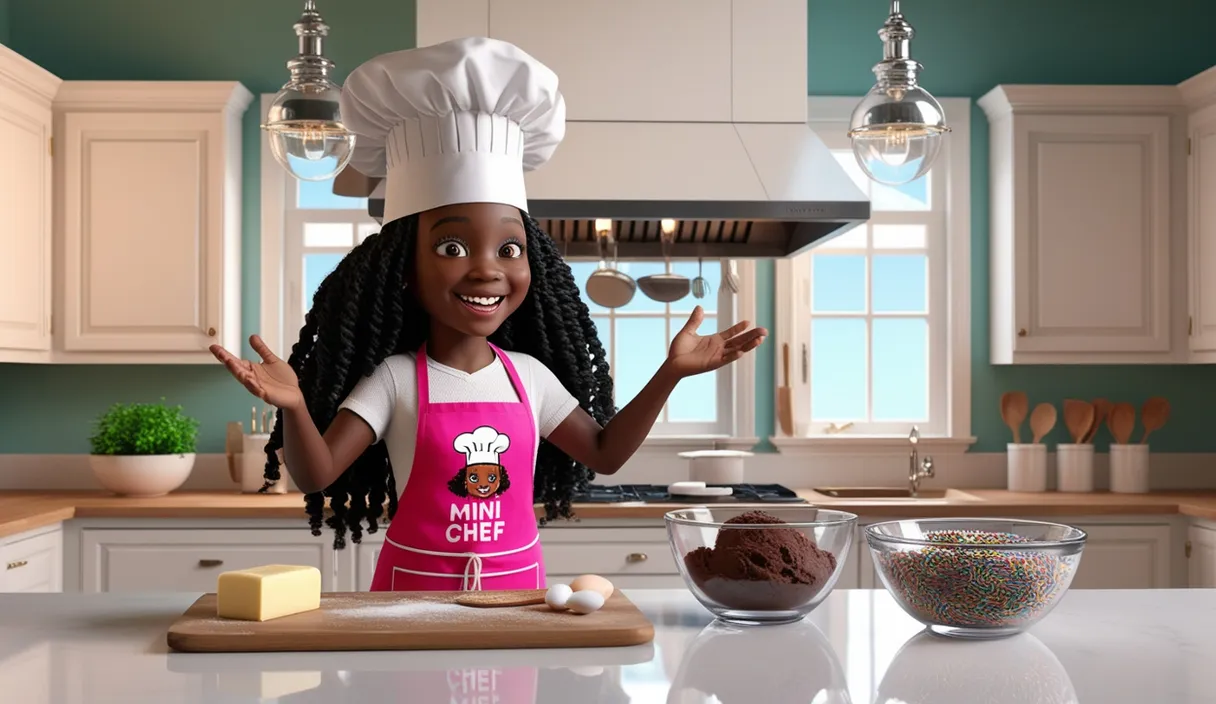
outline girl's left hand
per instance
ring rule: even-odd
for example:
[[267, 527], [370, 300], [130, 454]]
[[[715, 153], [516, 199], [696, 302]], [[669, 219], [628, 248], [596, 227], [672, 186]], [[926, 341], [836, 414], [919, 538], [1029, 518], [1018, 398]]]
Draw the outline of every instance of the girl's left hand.
[[715, 370], [738, 359], [761, 344], [768, 332], [762, 328], [747, 329], [750, 322], [743, 321], [727, 329], [708, 336], [701, 336], [696, 332], [704, 319], [703, 307], [697, 305], [685, 325], [670, 344], [667, 366], [681, 377], [694, 375]]

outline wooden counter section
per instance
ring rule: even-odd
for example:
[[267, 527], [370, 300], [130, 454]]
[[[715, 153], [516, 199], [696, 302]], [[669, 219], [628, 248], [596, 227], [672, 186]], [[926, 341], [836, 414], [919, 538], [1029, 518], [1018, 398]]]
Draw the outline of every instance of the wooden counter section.
[[[1119, 515], [1177, 515], [1216, 520], [1216, 491], [1150, 493], [1142, 495], [1107, 494], [1017, 493], [1000, 490], [963, 490], [971, 500], [917, 501], [829, 499], [809, 490], [798, 490], [799, 495], [817, 505], [848, 511], [864, 517], [914, 517], [955, 516], [964, 517]], [[75, 518], [228, 518], [305, 519], [303, 494], [269, 495], [245, 494], [234, 492], [183, 492], [152, 499], [122, 498], [99, 492], [0, 492], [0, 538]], [[688, 504], [575, 504], [576, 515], [588, 519], [637, 518], [661, 518], [666, 512]]]

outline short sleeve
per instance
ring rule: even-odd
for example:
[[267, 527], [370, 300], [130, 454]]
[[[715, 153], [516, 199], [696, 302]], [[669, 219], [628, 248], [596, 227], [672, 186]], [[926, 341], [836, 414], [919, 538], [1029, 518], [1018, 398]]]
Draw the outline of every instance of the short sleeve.
[[546, 437], [563, 422], [578, 405], [578, 401], [564, 386], [548, 367], [534, 358], [529, 358], [530, 366], [532, 367], [536, 398], [533, 402], [538, 404], [538, 432], [541, 437]]
[[370, 375], [361, 379], [340, 406], [354, 413], [364, 420], [373, 430], [377, 442], [381, 440], [392, 418], [397, 396], [397, 389], [394, 377], [388, 359], [378, 365]]

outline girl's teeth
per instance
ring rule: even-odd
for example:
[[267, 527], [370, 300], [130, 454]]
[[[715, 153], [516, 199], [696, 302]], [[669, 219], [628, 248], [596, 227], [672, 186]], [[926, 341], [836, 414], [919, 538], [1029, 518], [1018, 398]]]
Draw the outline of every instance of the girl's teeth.
[[501, 301], [502, 297], [477, 297], [461, 296], [460, 298], [465, 301], [478, 305], [487, 306], [495, 305]]

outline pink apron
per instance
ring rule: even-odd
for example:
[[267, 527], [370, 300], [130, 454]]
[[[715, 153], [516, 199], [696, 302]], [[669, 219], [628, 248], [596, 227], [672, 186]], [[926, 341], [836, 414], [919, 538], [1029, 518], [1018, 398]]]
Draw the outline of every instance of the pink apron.
[[538, 435], [527, 395], [512, 362], [498, 347], [490, 346], [501, 361], [518, 396], [519, 402], [492, 402], [430, 403], [425, 344], [417, 356], [418, 419], [414, 460], [393, 521], [388, 528], [372, 582], [371, 591], [435, 591], [533, 589], [545, 588], [545, 575], [533, 496], [533, 468]]

